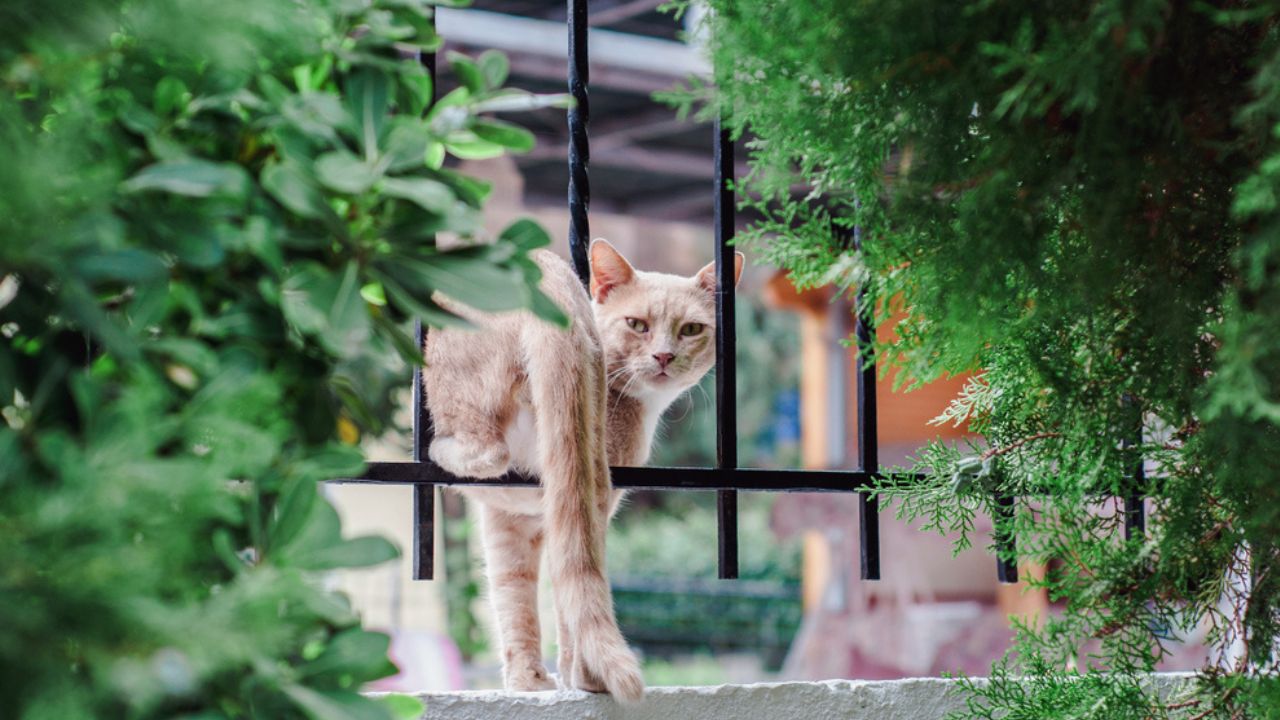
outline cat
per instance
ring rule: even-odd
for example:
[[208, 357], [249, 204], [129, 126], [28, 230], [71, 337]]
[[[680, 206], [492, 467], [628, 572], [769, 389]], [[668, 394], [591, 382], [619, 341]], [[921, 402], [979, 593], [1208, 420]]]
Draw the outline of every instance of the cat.
[[[504, 687], [515, 692], [556, 689], [543, 663], [537, 607], [537, 582], [541, 552], [545, 539], [556, 606], [559, 677], [563, 686], [610, 694], [623, 701], [639, 700], [645, 690], [638, 662], [617, 627], [604, 561], [606, 528], [623, 494], [611, 487], [609, 465], [644, 465], [661, 415], [679, 395], [697, 383], [715, 363], [715, 266], [709, 264], [691, 278], [637, 270], [606, 241], [597, 238], [589, 247], [590, 281], [587, 293], [566, 261], [544, 249], [532, 255], [544, 274], [540, 286], [571, 318], [567, 331], [537, 319], [526, 311], [486, 316], [441, 297], [440, 302], [478, 327], [431, 330], [425, 344], [425, 400], [433, 419], [435, 435], [428, 452], [432, 461], [459, 477], [494, 478], [515, 469], [540, 479], [540, 488], [463, 488], [464, 495], [480, 504], [486, 572], [500, 640]], [[745, 259], [737, 252], [734, 271], [736, 284]]]

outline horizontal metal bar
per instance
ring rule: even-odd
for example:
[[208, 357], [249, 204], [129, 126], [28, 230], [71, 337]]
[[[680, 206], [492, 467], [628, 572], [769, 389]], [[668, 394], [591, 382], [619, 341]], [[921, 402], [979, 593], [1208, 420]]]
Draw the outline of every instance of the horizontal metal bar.
[[[751, 491], [812, 492], [853, 492], [871, 489], [872, 475], [861, 471], [827, 471], [730, 468], [612, 467], [611, 472], [614, 487], [622, 489], [712, 490], [732, 489]], [[487, 479], [459, 478], [448, 473], [437, 465], [428, 462], [370, 462], [361, 477], [333, 479], [335, 483], [389, 484], [431, 484], [476, 487], [537, 487], [537, 480], [518, 473], [509, 473], [503, 477]], [[922, 479], [922, 475], [910, 474], [896, 475], [892, 476], [905, 483]]]

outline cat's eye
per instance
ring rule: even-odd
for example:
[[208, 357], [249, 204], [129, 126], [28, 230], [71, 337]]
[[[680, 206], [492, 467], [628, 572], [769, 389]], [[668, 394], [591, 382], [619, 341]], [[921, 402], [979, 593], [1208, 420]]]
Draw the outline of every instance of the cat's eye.
[[689, 322], [691, 323], [685, 323], [680, 329], [679, 333], [680, 337], [692, 337], [701, 334], [705, 328], [705, 324]]
[[626, 320], [627, 325], [633, 330], [640, 333], [644, 333], [648, 331], [648, 324], [642, 319], [627, 317]]

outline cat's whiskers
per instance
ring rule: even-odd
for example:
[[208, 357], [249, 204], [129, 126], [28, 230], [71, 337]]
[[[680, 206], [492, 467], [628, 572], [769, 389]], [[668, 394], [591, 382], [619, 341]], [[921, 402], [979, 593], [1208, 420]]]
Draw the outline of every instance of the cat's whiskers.
[[[619, 391], [614, 403], [620, 402], [622, 397], [626, 396], [627, 392], [630, 388], [632, 384], [636, 382], [640, 377], [638, 373], [632, 372], [627, 381]], [[612, 410], [614, 405], [609, 408]]]

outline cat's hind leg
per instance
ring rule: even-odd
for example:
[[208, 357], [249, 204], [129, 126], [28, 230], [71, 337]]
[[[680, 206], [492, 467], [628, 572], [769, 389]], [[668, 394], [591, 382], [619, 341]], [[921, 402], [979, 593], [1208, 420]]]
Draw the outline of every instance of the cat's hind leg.
[[511, 691], [528, 691], [551, 690], [557, 688], [543, 664], [537, 601], [537, 586], [543, 534], [541, 517], [514, 514], [482, 505], [482, 534], [490, 599], [495, 612], [503, 666], [504, 687]]
[[509, 464], [509, 453], [506, 443], [501, 436], [485, 438], [480, 436], [460, 434], [459, 435], [434, 438], [429, 448], [428, 453], [431, 460], [455, 476], [466, 478], [489, 478], [500, 477], [507, 472]]
[[435, 436], [427, 451], [430, 459], [455, 476], [466, 478], [495, 478], [507, 473], [510, 461], [510, 452], [504, 436], [506, 426], [512, 419], [515, 409], [513, 390], [517, 380], [513, 356], [502, 333], [491, 331], [469, 333], [455, 330], [433, 330], [428, 336], [425, 359], [427, 367], [423, 374], [427, 405], [431, 413]]

